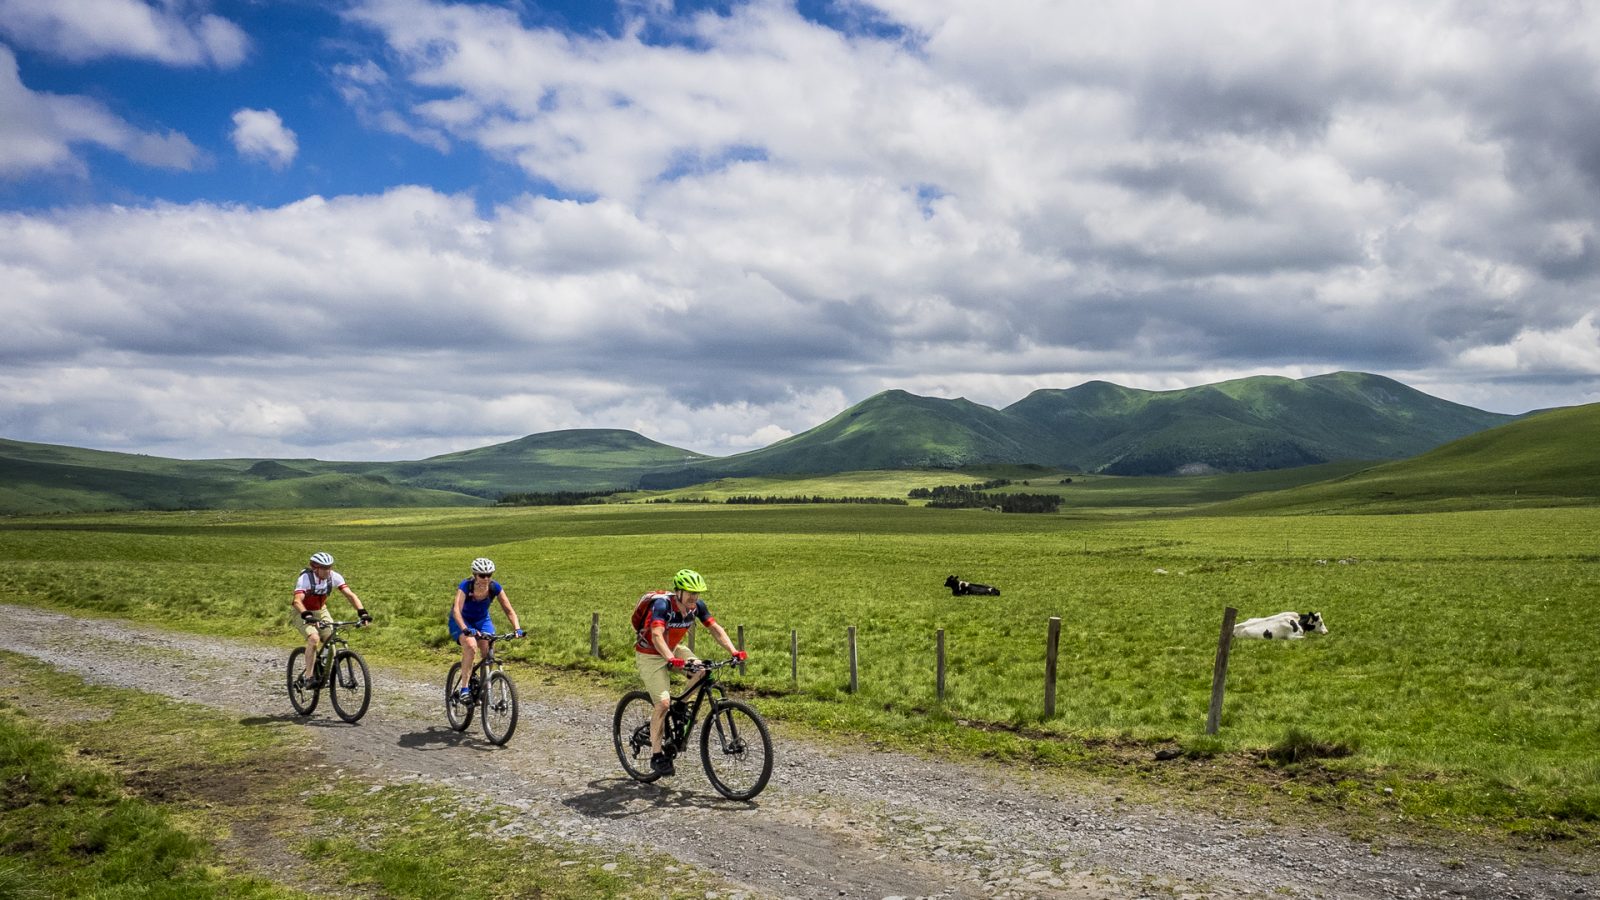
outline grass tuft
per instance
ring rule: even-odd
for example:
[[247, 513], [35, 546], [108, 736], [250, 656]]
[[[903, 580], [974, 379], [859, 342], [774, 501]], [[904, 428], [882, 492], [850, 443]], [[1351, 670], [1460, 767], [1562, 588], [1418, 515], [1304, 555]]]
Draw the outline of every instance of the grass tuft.
[[1359, 740], [1339, 741], [1324, 741], [1297, 727], [1291, 727], [1282, 739], [1267, 749], [1265, 753], [1266, 758], [1282, 765], [1294, 764], [1319, 759], [1338, 759], [1354, 755], [1359, 748]]

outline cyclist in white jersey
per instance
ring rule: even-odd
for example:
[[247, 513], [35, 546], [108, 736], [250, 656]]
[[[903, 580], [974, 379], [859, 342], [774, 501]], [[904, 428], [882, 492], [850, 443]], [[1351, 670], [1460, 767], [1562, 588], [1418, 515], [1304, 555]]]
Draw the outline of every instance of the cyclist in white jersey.
[[338, 590], [345, 595], [357, 613], [362, 625], [370, 624], [372, 617], [342, 575], [332, 569], [334, 559], [329, 553], [318, 551], [310, 557], [308, 566], [300, 574], [294, 587], [293, 608], [302, 620], [296, 630], [303, 630], [306, 639], [305, 670], [302, 677], [308, 686], [314, 685], [314, 665], [323, 637], [333, 619], [325, 604], [333, 590]]

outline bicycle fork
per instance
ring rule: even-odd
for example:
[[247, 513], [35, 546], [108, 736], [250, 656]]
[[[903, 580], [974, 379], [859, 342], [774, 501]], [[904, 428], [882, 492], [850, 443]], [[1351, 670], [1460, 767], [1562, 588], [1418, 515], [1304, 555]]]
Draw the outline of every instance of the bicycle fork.
[[743, 753], [745, 749], [745, 744], [738, 734], [735, 718], [731, 713], [723, 709], [714, 709], [711, 722], [716, 738], [716, 743], [721, 749], [724, 755], [737, 755]]

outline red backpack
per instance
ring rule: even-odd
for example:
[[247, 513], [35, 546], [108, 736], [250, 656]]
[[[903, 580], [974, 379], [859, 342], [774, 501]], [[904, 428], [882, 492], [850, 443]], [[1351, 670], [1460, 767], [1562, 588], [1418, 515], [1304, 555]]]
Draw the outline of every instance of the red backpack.
[[645, 626], [650, 609], [661, 594], [656, 592], [651, 592], [644, 595], [637, 604], [631, 616], [631, 622], [636, 634], [641, 633]]

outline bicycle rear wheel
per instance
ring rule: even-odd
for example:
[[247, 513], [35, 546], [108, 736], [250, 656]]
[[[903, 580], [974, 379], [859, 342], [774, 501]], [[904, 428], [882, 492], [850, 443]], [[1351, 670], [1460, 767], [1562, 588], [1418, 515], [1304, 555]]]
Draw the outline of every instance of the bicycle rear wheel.
[[363, 717], [369, 706], [371, 695], [369, 671], [362, 657], [354, 650], [340, 650], [335, 658], [332, 673], [328, 680], [328, 692], [336, 712], [344, 722], [353, 724]]
[[630, 777], [641, 782], [648, 783], [656, 780], [661, 776], [651, 768], [650, 722], [655, 704], [645, 691], [633, 691], [624, 695], [619, 702], [614, 715], [613, 734], [614, 744], [620, 763]]
[[297, 647], [290, 654], [287, 666], [287, 690], [290, 702], [296, 713], [303, 716], [311, 715], [318, 703], [319, 695], [317, 690], [302, 683], [304, 668], [305, 647]]
[[460, 662], [455, 662], [450, 669], [446, 680], [444, 700], [447, 719], [453, 731], [462, 732], [470, 725], [476, 705], [471, 702], [460, 702], [459, 693], [462, 683]]
[[493, 744], [502, 746], [511, 738], [517, 724], [518, 704], [515, 688], [511, 679], [502, 672], [493, 672], [488, 674], [484, 688], [482, 717], [479, 721], [486, 738]]
[[732, 800], [749, 800], [761, 792], [770, 778], [773, 764], [773, 751], [767, 727], [763, 719], [752, 707], [739, 700], [722, 700], [715, 703], [711, 715], [702, 726], [700, 745], [702, 762], [709, 780], [717, 791]]

